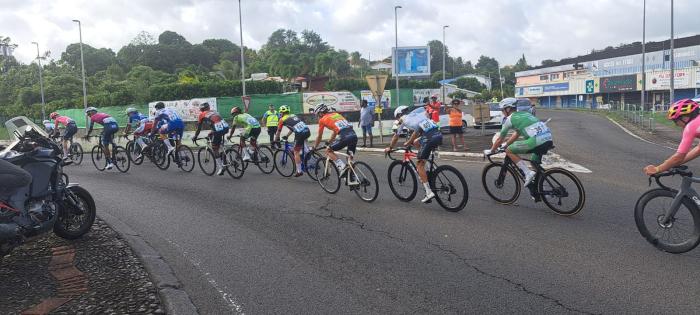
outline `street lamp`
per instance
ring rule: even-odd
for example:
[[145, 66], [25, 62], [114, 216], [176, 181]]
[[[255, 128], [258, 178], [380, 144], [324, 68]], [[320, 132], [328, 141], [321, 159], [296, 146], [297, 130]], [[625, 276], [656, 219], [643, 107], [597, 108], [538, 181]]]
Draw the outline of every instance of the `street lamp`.
[[675, 68], [674, 61], [674, 2], [675, 1], [671, 0], [671, 28], [670, 51], [670, 100], [669, 104], [674, 104], [674, 84], [675, 79], [674, 68]]
[[39, 46], [37, 42], [32, 42], [32, 44], [36, 45], [37, 51], [37, 59], [39, 70], [39, 76], [42, 105], [42, 120], [46, 120], [45, 107], [45, 99], [44, 95], [43, 78], [42, 72], [43, 72], [39, 50]]
[[241, 62], [242, 94], [244, 97], [246, 94], [245, 73], [245, 60], [244, 53], [243, 40], [242, 23], [242, 19], [241, 0], [238, 0], [239, 12], [239, 22], [240, 40], [241, 44], [240, 46]]
[[[84, 61], [83, 47], [82, 38], [82, 31], [81, 24], [80, 20], [75, 19], [71, 21], [78, 23], [79, 28], [80, 44], [81, 63], [82, 73], [83, 96], [84, 110], [87, 109], [87, 102], [86, 83], [86, 79]], [[87, 114], [85, 114], [86, 124], [86, 129], [88, 125], [88, 118]]]
[[448, 26], [450, 25], [444, 25], [443, 28], [443, 46], [442, 53], [443, 51], [442, 66], [442, 81], [443, 79], [442, 86], [442, 102], [444, 103], [446, 99], [445, 97], [445, 93], [446, 67], [446, 47], [445, 40], [446, 28], [450, 27]]
[[[646, 8], [646, 0], [644, 0], [643, 3], [643, 28], [642, 51], [642, 78], [641, 101], [641, 105], [643, 109], [645, 105], [646, 80], [645, 57], [645, 30]], [[655, 108], [652, 103], [652, 111], [655, 111]]]
[[[399, 88], [398, 67], [398, 62], [397, 57], [398, 51], [398, 37], [397, 10], [403, 7], [401, 6], [396, 6], [394, 7], [395, 13], [395, 46], [394, 53], [393, 57], [392, 57], [395, 69], [396, 93], [396, 102], [397, 106], [400, 106], [400, 98], [399, 94], [400, 92]], [[376, 100], [377, 104], [381, 104], [380, 100]]]

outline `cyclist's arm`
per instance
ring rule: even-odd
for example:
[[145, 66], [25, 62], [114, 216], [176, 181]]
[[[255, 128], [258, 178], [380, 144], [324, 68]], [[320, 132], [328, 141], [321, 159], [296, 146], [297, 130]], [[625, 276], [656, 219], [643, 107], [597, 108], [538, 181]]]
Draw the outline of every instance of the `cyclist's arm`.
[[508, 146], [514, 142], [517, 141], [520, 135], [519, 132], [515, 131], [511, 136], [506, 142], [506, 146]]
[[154, 118], [153, 127], [150, 133], [151, 136], [155, 135], [159, 125], [160, 121], [161, 120], [159, 116], [157, 116]]
[[411, 146], [413, 143], [418, 137], [421, 132], [417, 131], [414, 131], [409, 138], [405, 143], [405, 146]]
[[193, 137], [193, 138], [197, 139], [201, 131], [202, 127], [203, 122], [202, 124], [201, 120], [197, 125], [197, 128], [195, 133]]
[[686, 154], [682, 163], [684, 164], [692, 160], [693, 160], [699, 156], [700, 156], [700, 145], [698, 145], [690, 151], [690, 152]]
[[324, 129], [324, 125], [319, 121], [319, 125], [318, 134], [314, 145], [314, 149], [315, 147], [316, 149], [322, 140], [323, 133]]
[[90, 120], [89, 126], [88, 130], [86, 134], [86, 137], [90, 136], [91, 133], [93, 129], [94, 125], [94, 121]]

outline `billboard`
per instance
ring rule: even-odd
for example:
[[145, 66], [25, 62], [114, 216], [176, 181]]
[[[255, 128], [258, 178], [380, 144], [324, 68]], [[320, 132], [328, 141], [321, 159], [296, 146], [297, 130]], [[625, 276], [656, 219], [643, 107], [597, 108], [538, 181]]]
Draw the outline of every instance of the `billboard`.
[[[658, 72], [648, 73], [646, 76], [646, 88], [650, 90], [664, 90], [670, 88], [670, 71], [664, 71], [662, 72]], [[691, 72], [683, 70], [676, 69], [674, 72], [675, 79], [674, 80], [674, 88], [689, 88], [693, 87], [690, 80]]]
[[569, 89], [569, 82], [564, 82], [566, 83], [560, 83], [544, 85], [543, 88], [543, 92], [549, 92], [568, 91]]
[[[361, 99], [363, 100], [367, 100], [368, 104], [368, 107], [373, 108], [376, 106], [376, 101], [370, 90], [362, 90], [361, 93]], [[391, 92], [388, 90], [384, 90], [381, 99], [382, 108], [389, 108], [391, 105]]]
[[616, 76], [600, 78], [600, 93], [614, 92], [627, 91], [632, 91], [637, 90], [637, 74], [629, 75]]
[[411, 47], [400, 47], [392, 49], [392, 70], [394, 75], [399, 76], [430, 76], [430, 50], [429, 46], [413, 46]]
[[324, 104], [340, 112], [353, 111], [359, 110], [359, 102], [355, 96], [350, 92], [342, 91], [340, 92], [319, 92], [303, 93], [303, 110], [305, 113], [312, 112], [315, 107], [320, 104]]
[[[205, 102], [209, 103], [212, 110], [217, 110], [217, 105], [216, 98], [194, 98], [196, 99], [185, 100], [167, 101], [163, 101], [166, 107], [173, 107], [180, 116], [184, 121], [197, 121], [200, 113], [199, 105]], [[152, 116], [155, 111], [155, 105], [158, 101], [150, 102], [148, 105], [149, 116]]]

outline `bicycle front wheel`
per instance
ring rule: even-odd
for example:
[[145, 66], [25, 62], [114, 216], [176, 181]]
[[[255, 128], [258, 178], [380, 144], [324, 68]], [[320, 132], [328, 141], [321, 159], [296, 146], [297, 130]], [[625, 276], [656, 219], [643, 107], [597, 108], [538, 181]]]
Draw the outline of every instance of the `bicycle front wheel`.
[[225, 154], [224, 162], [226, 166], [225, 166], [228, 173], [232, 178], [236, 179], [240, 179], [243, 175], [245, 171], [245, 164], [242, 160], [242, 158], [238, 150], [232, 149], [227, 149], [224, 154]]
[[275, 168], [280, 175], [284, 177], [289, 177], [293, 175], [295, 171], [296, 167], [294, 159], [294, 154], [288, 150], [280, 149], [275, 152], [274, 157]]
[[315, 151], [310, 151], [312, 152], [307, 152], [304, 157], [304, 162], [303, 166], [305, 171], [309, 177], [310, 178], [314, 181], [318, 181], [317, 180], [315, 169], [317, 165], [317, 161], [323, 158], [322, 155]]
[[482, 172], [482, 184], [487, 194], [494, 200], [499, 203], [508, 205], [514, 203], [518, 198], [521, 192], [521, 185], [515, 173], [511, 167], [505, 167], [501, 162], [497, 162], [487, 165]]
[[163, 170], [167, 170], [169, 168], [170, 164], [170, 156], [168, 153], [168, 149], [166, 145], [162, 142], [156, 147], [155, 153], [156, 165], [159, 169]]
[[331, 194], [334, 194], [338, 192], [340, 188], [340, 183], [339, 172], [334, 162], [326, 158], [322, 158], [317, 161], [314, 171], [318, 182], [323, 190]]
[[583, 186], [578, 178], [572, 173], [564, 169], [559, 168], [547, 169], [539, 180], [537, 186], [541, 197], [545, 204], [552, 210], [559, 215], [568, 216], [574, 215], [583, 209], [585, 201], [585, 192]]
[[466, 181], [461, 173], [455, 168], [449, 165], [442, 165], [437, 167], [429, 179], [430, 185], [434, 192], [437, 202], [446, 210], [452, 212], [457, 212], [462, 210], [466, 205], [468, 201], [468, 187]]
[[125, 148], [120, 146], [116, 146], [113, 150], [112, 157], [113, 155], [113, 163], [120, 172], [125, 173], [130, 169], [130, 165], [131, 161]]
[[69, 148], [69, 155], [71, 159], [75, 165], [79, 165], [82, 163], [83, 157], [83, 150], [82, 146], [78, 143], [72, 143]]
[[107, 162], [105, 156], [104, 158], [104, 153], [101, 146], [97, 145], [92, 148], [91, 153], [91, 157], [93, 164], [97, 170], [102, 171], [104, 171], [106, 167]]
[[388, 168], [388, 180], [390, 189], [397, 199], [406, 202], [408, 202], [414, 199], [416, 195], [418, 186], [417, 183], [416, 175], [411, 168], [409, 162], [397, 161], [393, 161]]
[[194, 169], [195, 161], [194, 154], [192, 150], [188, 146], [184, 145], [180, 145], [177, 149], [175, 155], [175, 159], [177, 159], [177, 165], [181, 170], [189, 173]]
[[700, 242], [700, 210], [694, 202], [687, 197], [683, 197], [676, 214], [665, 223], [664, 218], [668, 212], [675, 197], [677, 192], [659, 188], [648, 191], [643, 194], [636, 203], [634, 216], [637, 227], [641, 235], [650, 243], [657, 248], [664, 251], [677, 254], [686, 252], [695, 248]]
[[269, 146], [263, 145], [259, 145], [257, 151], [257, 166], [264, 174], [268, 174], [272, 173], [275, 169], [275, 165], [273, 157], [273, 153]]
[[127, 154], [128, 152], [129, 157], [133, 163], [133, 164], [138, 165], [142, 164], [144, 158], [142, 154], [142, 148], [137, 143], [133, 141], [129, 141], [126, 146]]
[[205, 175], [212, 176], [216, 171], [216, 162], [212, 150], [206, 147], [203, 147], [198, 150], [198, 163], [200, 168]]
[[[359, 185], [351, 187], [360, 199], [367, 202], [373, 202], [378, 196], [379, 189], [377, 177], [371, 167], [367, 164], [363, 162], [354, 162], [352, 170], [349, 169], [348, 176], [351, 176], [350, 182], [357, 181]], [[357, 178], [352, 178], [354, 176]]]

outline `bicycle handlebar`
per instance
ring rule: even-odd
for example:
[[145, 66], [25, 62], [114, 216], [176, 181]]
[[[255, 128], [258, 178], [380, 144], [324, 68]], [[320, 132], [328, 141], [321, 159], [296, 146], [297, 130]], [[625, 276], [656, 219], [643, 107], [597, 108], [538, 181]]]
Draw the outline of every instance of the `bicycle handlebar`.
[[665, 177], [679, 175], [683, 177], [692, 177], [693, 173], [687, 170], [688, 166], [682, 165], [680, 166], [674, 167], [664, 172], [663, 172], [649, 176], [648, 181], [650, 186], [652, 184], [652, 177], [659, 187], [670, 190], [675, 190], [665, 185], [661, 182], [660, 178]]
[[393, 149], [392, 149], [385, 153], [385, 157], [390, 159], [393, 160], [400, 160], [398, 159], [393, 157], [391, 154], [395, 152], [401, 151], [406, 152], [413, 152], [411, 146], [407, 146], [409, 147], [397, 147]]

